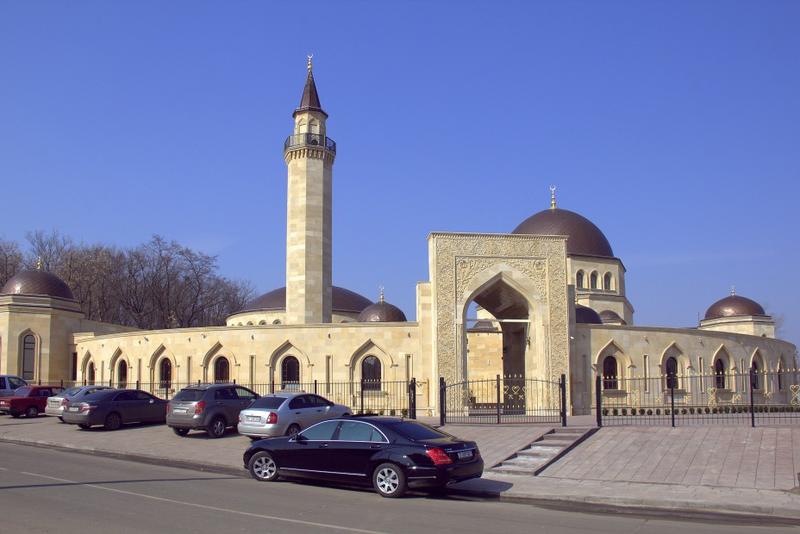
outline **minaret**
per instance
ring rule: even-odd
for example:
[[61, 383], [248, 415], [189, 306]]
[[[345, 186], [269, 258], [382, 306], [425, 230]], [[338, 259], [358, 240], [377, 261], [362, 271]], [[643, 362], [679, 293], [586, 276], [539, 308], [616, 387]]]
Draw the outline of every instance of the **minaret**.
[[307, 77], [300, 105], [294, 112], [294, 133], [287, 138], [284, 147], [284, 157], [288, 167], [286, 283], [286, 324], [331, 323], [332, 282], [332, 168], [336, 152], [336, 144], [326, 136], [326, 114], [321, 107], [312, 71], [312, 57], [308, 56]]

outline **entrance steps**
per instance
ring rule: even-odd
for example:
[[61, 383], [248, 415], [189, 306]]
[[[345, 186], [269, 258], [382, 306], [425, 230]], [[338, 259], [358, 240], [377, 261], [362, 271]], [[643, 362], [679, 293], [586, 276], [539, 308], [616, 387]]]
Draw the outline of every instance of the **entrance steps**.
[[597, 428], [557, 428], [545, 434], [525, 448], [521, 449], [498, 465], [490, 469], [490, 471], [499, 473], [534, 476], [538, 475], [553, 463], [559, 459], [580, 443], [596, 432]]

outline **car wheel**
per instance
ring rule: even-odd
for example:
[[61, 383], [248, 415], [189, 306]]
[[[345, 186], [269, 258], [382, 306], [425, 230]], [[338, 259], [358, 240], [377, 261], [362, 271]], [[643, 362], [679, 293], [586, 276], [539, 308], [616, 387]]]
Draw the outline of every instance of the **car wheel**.
[[287, 429], [286, 435], [292, 438], [294, 438], [300, 431], [300, 426], [297, 424], [291, 424]]
[[184, 437], [189, 433], [189, 429], [183, 428], [174, 428], [172, 429], [175, 434], [179, 436]]
[[212, 421], [207, 430], [208, 433], [211, 438], [219, 438], [223, 436], [225, 432], [226, 427], [225, 420], [221, 417], [215, 417]]
[[104, 422], [104, 429], [112, 431], [121, 428], [122, 422], [120, 415], [116, 413], [110, 413], [106, 418]]
[[63, 418], [64, 417], [59, 416], [58, 419], [61, 422], [59, 423], [64, 423]]
[[270, 454], [264, 451], [260, 451], [252, 456], [248, 465], [249, 471], [252, 477], [259, 481], [275, 481], [278, 477], [278, 466]]
[[25, 411], [25, 416], [29, 418], [33, 418], [38, 417], [39, 413], [38, 407], [34, 406], [29, 406]]
[[90, 428], [91, 428], [91, 426], [87, 424], [78, 424], [78, 425], [81, 429], [86, 430]]
[[383, 497], [392, 498], [402, 497], [406, 490], [406, 478], [402, 470], [398, 465], [391, 463], [383, 463], [376, 468], [373, 474], [373, 485], [376, 492]]

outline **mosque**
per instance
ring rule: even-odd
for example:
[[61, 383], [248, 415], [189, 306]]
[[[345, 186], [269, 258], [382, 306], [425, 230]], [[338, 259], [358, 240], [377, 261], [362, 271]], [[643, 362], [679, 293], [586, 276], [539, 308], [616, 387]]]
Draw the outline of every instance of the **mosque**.
[[[550, 206], [524, 220], [511, 233], [431, 233], [428, 238], [429, 281], [417, 283], [415, 321], [381, 297], [377, 302], [332, 283], [332, 216], [333, 170], [338, 146], [329, 136], [310, 61], [299, 107], [293, 111], [293, 130], [284, 143], [284, 159], [288, 168], [286, 259], [286, 285], [259, 296], [225, 321], [227, 325], [147, 331], [87, 320], [67, 284], [53, 274], [40, 269], [19, 271], [0, 291], [0, 372], [39, 382], [67, 380], [121, 384], [160, 384], [169, 387], [200, 381], [235, 381], [242, 384], [263, 384], [357, 382], [363, 378], [386, 382], [416, 379], [418, 412], [435, 415], [440, 377], [451, 383], [504, 376], [517, 376], [552, 381], [567, 376], [567, 404], [574, 415], [590, 412], [597, 373], [605, 376], [603, 395], [625, 389], [626, 378], [746, 371], [752, 368], [777, 371], [796, 368], [797, 347], [775, 337], [775, 322], [756, 301], [732, 293], [711, 304], [695, 328], [672, 328], [636, 325], [633, 306], [626, 295], [625, 266], [602, 231], [584, 216], [557, 206], [553, 189]], [[770, 398], [789, 400], [786, 381], [762, 380], [758, 394]], [[722, 386], [733, 393], [742, 384], [730, 383]]]

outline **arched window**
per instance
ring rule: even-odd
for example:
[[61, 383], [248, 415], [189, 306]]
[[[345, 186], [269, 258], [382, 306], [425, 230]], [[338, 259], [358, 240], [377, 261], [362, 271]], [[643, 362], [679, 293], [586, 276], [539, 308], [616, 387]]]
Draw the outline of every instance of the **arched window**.
[[286, 386], [290, 384], [296, 384], [300, 382], [300, 367], [298, 359], [293, 356], [288, 356], [281, 362], [281, 384], [283, 389], [286, 389]]
[[225, 356], [220, 356], [215, 360], [214, 367], [214, 383], [225, 383], [229, 382], [230, 374], [230, 365], [228, 360]]
[[96, 379], [95, 366], [93, 362], [89, 362], [87, 366], [86, 379], [88, 385], [94, 385]]
[[599, 282], [598, 277], [598, 273], [596, 272], [592, 272], [590, 276], [590, 285], [591, 289], [597, 289], [599, 288], [598, 283]]
[[678, 364], [676, 357], [670, 357], [665, 361], [666, 389], [678, 389], [678, 378], [677, 380]]
[[276, 320], [273, 320], [272, 324], [275, 325], [280, 325], [281, 323], [282, 322], [278, 319], [274, 319]]
[[265, 325], [267, 324], [266, 320], [262, 320], [257, 324], [261, 325]]
[[22, 370], [22, 378], [26, 380], [33, 380], [35, 372], [35, 355], [36, 341], [34, 336], [29, 334], [23, 338], [23, 347]]
[[612, 356], [607, 356], [603, 362], [603, 389], [618, 389], [618, 367], [616, 358]]
[[779, 391], [784, 391], [784, 379], [783, 381], [784, 366], [782, 358], [779, 361], [777, 369], [777, 386]]
[[381, 390], [381, 361], [376, 357], [371, 355], [364, 358], [361, 365], [361, 372], [364, 390]]
[[612, 289], [612, 277], [611, 273], [607, 273], [604, 275], [603, 284], [603, 289], [609, 291], [613, 290]]
[[160, 387], [163, 389], [168, 389], [171, 387], [172, 375], [172, 366], [171, 361], [167, 358], [163, 358], [160, 363], [159, 368], [159, 377]]
[[714, 363], [715, 383], [715, 389], [726, 389], [725, 365], [722, 359], [718, 358]]
[[576, 287], [579, 288], [584, 288], [585, 286], [585, 275], [583, 271], [579, 270], [576, 275]]
[[755, 390], [759, 390], [761, 387], [761, 383], [759, 374], [760, 370], [759, 363], [755, 357], [752, 362], [751, 370], [751, 374], [752, 388]]
[[251, 321], [249, 321], [245, 324], [247, 324], [247, 326], [253, 326], [253, 322]]
[[117, 380], [119, 388], [127, 388], [128, 372], [128, 366], [125, 360], [121, 359], [118, 364], [118, 369]]

